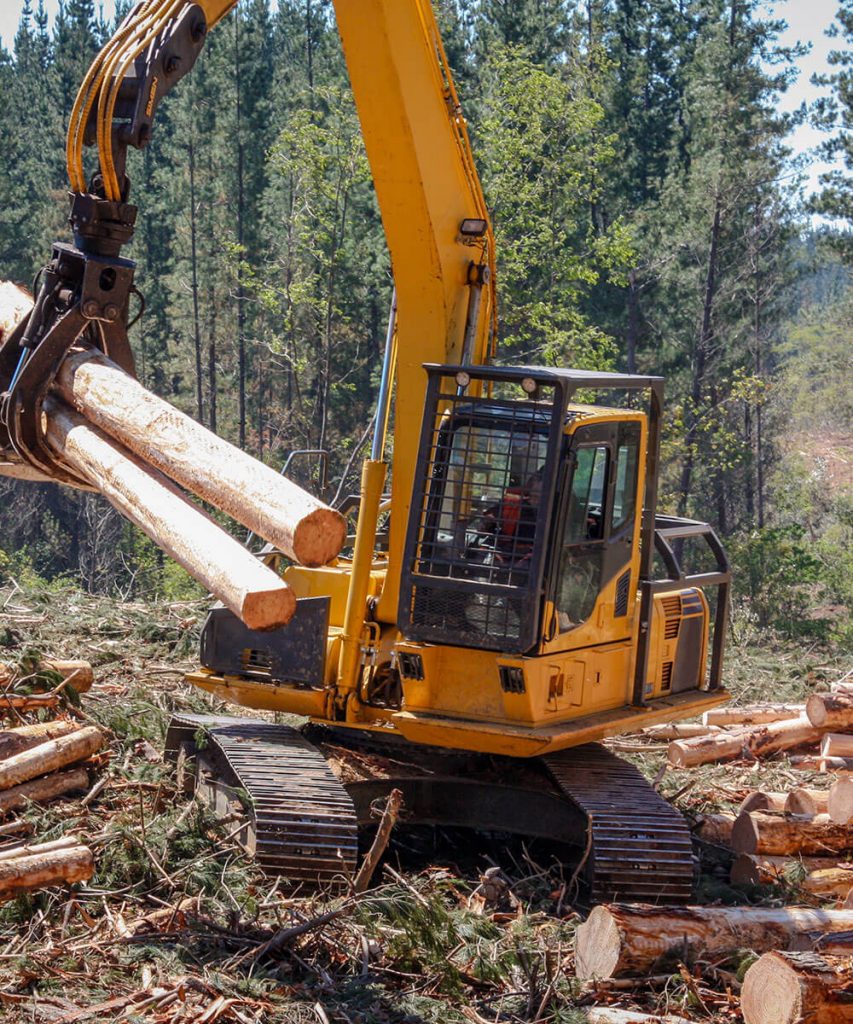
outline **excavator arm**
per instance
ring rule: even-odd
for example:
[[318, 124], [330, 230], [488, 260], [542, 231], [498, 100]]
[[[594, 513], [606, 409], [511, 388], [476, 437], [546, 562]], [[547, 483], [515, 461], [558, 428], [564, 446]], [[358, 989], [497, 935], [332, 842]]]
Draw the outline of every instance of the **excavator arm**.
[[[400, 573], [426, 384], [423, 363], [484, 363], [495, 341], [494, 248], [492, 232], [463, 117], [429, 0], [335, 0], [335, 11], [388, 244], [396, 289], [396, 389], [391, 519], [387, 576], [377, 618], [391, 624], [396, 618]], [[126, 17], [95, 59], [78, 92], [69, 123], [66, 149], [74, 246], [58, 242], [42, 278], [33, 314], [0, 349], [0, 385], [4, 389], [0, 443], [10, 457], [35, 466], [48, 477], [80, 484], [48, 449], [41, 435], [41, 402], [66, 351], [82, 336], [132, 373], [133, 361], [127, 335], [135, 265], [120, 254], [132, 237], [138, 209], [128, 202], [130, 185], [125, 168], [128, 147], [144, 148], [151, 140], [157, 107], [168, 91], [193, 67], [208, 34], [236, 5], [236, 0], [142, 0]], [[98, 169], [87, 179], [83, 160], [86, 146], [97, 147]]]

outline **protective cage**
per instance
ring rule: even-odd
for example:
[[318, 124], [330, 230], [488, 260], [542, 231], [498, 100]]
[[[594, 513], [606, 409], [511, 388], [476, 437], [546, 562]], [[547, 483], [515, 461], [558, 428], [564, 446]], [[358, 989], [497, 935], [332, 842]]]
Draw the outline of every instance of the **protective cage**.
[[533, 371], [464, 368], [468, 377], [486, 376], [491, 385], [481, 394], [476, 385], [460, 389], [450, 367], [430, 367], [424, 419], [403, 568], [399, 625], [402, 633], [411, 640], [521, 653], [536, 645], [544, 560], [566, 401], [566, 390], [559, 375]]

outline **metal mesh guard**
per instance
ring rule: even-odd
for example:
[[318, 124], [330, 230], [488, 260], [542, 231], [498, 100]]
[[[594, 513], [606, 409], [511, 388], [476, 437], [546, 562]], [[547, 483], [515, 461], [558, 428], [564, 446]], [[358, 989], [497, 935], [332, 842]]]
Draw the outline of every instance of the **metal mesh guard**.
[[547, 460], [553, 417], [553, 388], [543, 388], [537, 399], [508, 400], [437, 393], [425, 429], [410, 542], [407, 636], [413, 639], [517, 652], [532, 647], [537, 607], [538, 582], [547, 520]]

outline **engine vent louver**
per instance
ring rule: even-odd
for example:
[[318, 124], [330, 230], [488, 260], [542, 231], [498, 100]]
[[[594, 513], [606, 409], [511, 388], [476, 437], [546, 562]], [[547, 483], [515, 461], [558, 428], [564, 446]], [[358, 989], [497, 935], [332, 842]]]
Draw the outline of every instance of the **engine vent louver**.
[[617, 581], [614, 608], [614, 617], [621, 617], [627, 615], [630, 580], [630, 569], [627, 569], [620, 577]]
[[662, 604], [665, 617], [664, 638], [668, 640], [676, 638], [678, 636], [682, 613], [681, 596], [677, 594], [662, 599]]
[[662, 663], [661, 682], [661, 692], [668, 692], [671, 690], [673, 669], [673, 661]]

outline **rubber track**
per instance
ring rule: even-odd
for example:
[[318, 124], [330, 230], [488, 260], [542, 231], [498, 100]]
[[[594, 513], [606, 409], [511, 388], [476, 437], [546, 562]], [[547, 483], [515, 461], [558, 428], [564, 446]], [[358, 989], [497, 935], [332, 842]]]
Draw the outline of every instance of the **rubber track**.
[[355, 872], [358, 852], [357, 820], [353, 803], [330, 769], [323, 755], [295, 728], [254, 720], [183, 714], [172, 718], [166, 746], [175, 751], [178, 740], [194, 740], [202, 729], [208, 744], [202, 752], [223, 768], [224, 782], [245, 792], [249, 799], [248, 817], [253, 830], [255, 859], [267, 873], [284, 875], [293, 883], [308, 887], [338, 888]]
[[653, 789], [638, 769], [597, 744], [589, 744], [546, 756], [542, 759], [549, 774], [560, 790], [587, 815], [590, 829], [584, 871], [591, 903], [617, 901], [672, 905], [689, 903], [693, 897], [694, 866], [691, 836], [684, 818]]

